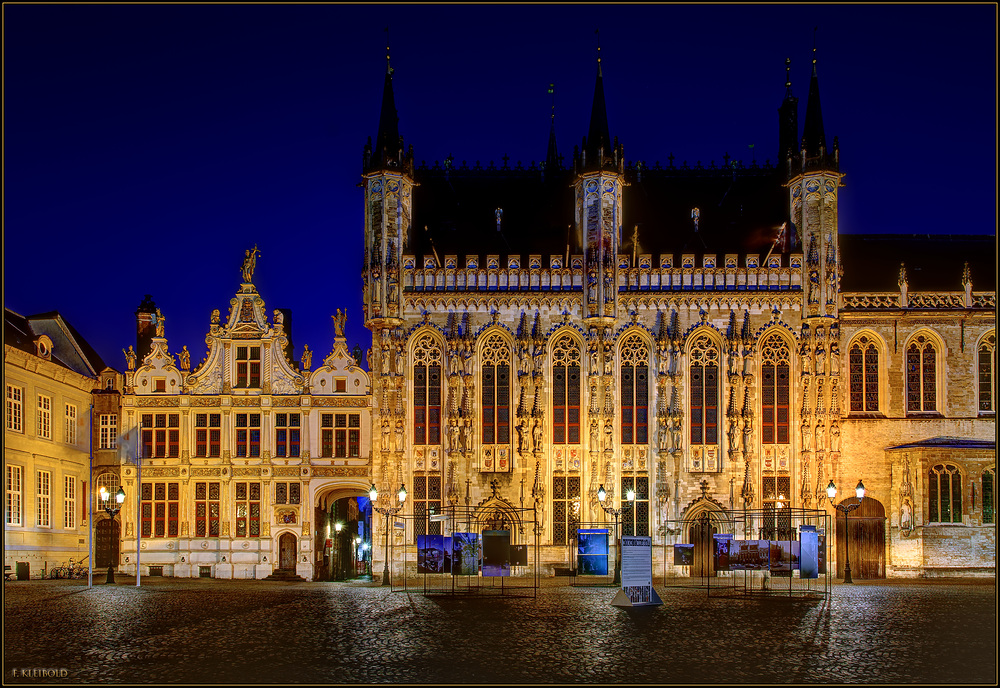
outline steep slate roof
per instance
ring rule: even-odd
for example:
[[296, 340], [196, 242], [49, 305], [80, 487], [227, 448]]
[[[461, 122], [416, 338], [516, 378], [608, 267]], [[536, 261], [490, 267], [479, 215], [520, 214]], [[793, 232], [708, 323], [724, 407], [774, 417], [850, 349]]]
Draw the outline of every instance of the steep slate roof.
[[42, 334], [48, 335], [52, 342], [51, 361], [84, 376], [97, 377], [101, 371], [107, 367], [101, 358], [79, 333], [56, 311], [25, 317], [5, 307], [4, 338], [5, 344], [34, 355], [36, 351], [34, 341]]
[[996, 235], [924, 235], [902, 234], [840, 234], [839, 241], [844, 272], [841, 283], [842, 291], [897, 291], [900, 262], [905, 264], [909, 291], [962, 291], [963, 264], [969, 263], [974, 292], [996, 289]]
[[[565, 255], [567, 242], [571, 254], [583, 253], [574, 226], [572, 171], [542, 171], [507, 169], [416, 169], [413, 197], [413, 238], [405, 252], [417, 255], [432, 255], [431, 242], [441, 258], [448, 254]], [[786, 192], [773, 168], [670, 168], [627, 172], [623, 196], [623, 220], [620, 253], [631, 255], [634, 225], [639, 224], [639, 253], [661, 254], [716, 253], [721, 261], [724, 253], [757, 253], [763, 257], [771, 247], [786, 216]], [[697, 207], [700, 212], [699, 232], [694, 235], [691, 209]], [[496, 230], [496, 208], [502, 208], [501, 233]]]

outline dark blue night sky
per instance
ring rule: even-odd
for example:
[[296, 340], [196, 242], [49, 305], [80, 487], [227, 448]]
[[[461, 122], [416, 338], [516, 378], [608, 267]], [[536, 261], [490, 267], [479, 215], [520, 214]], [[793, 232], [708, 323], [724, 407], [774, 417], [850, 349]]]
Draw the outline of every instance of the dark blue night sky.
[[135, 343], [133, 312], [147, 292], [163, 311], [171, 351], [187, 344], [197, 365], [212, 309], [226, 310], [239, 285], [243, 253], [256, 243], [261, 251], [255, 281], [268, 309], [292, 308], [296, 358], [305, 343], [322, 356], [332, 349], [332, 313], [347, 307], [349, 345], [371, 343], [361, 321], [362, 194], [359, 188], [363, 145], [378, 125], [388, 24], [401, 133], [419, 161], [442, 160], [525, 163], [545, 158], [551, 109], [550, 82], [556, 83], [556, 140], [567, 161], [587, 129], [595, 75], [598, 26], [611, 135], [620, 137], [628, 160], [722, 163], [724, 153], [749, 163], [777, 158], [777, 109], [784, 95], [786, 56], [803, 121], [815, 28], [826, 139], [839, 138], [846, 189], [841, 201], [841, 231], [855, 233], [996, 233], [996, 5], [978, 5], [452, 6], [228, 5], [4, 5], [5, 249], [4, 305], [24, 315], [58, 309], [114, 368], [125, 369], [121, 349]]

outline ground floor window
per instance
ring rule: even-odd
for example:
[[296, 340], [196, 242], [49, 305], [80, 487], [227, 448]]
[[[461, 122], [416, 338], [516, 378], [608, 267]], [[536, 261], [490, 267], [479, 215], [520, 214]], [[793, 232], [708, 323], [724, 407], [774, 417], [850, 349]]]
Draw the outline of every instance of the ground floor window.
[[934, 523], [962, 523], [962, 485], [961, 474], [957, 466], [950, 464], [938, 464], [930, 468], [928, 486], [928, 521]]

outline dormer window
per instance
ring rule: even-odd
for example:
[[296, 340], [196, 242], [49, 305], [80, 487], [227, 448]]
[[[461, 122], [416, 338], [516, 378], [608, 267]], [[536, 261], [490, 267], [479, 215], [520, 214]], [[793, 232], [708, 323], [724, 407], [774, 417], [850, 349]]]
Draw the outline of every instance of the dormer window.
[[236, 388], [259, 388], [261, 385], [260, 380], [261, 358], [261, 346], [239, 346], [236, 350]]
[[52, 344], [50, 338], [46, 335], [42, 335], [34, 341], [36, 350], [36, 354], [40, 357], [46, 360], [51, 360]]

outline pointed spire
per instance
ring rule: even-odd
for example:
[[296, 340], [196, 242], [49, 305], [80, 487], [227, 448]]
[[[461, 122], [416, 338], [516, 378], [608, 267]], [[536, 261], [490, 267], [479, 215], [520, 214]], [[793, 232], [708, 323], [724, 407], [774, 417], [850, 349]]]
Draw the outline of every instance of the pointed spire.
[[395, 103], [392, 81], [393, 70], [390, 61], [390, 49], [388, 43], [388, 27], [386, 27], [386, 69], [384, 79], [382, 100], [377, 133], [372, 150], [366, 150], [365, 171], [374, 169], [399, 168], [404, 161], [403, 146], [402, 140], [399, 134], [398, 119], [398, 114]]
[[791, 58], [786, 58], [785, 64], [786, 68], [785, 97], [779, 109], [779, 142], [778, 161], [784, 161], [789, 156], [794, 154], [797, 149], [798, 139], [797, 99], [792, 93], [790, 71]]
[[605, 159], [614, 158], [615, 150], [617, 142], [612, 140], [609, 131], [604, 90], [599, 39], [599, 30], [597, 30], [598, 41], [597, 56], [597, 73], [588, 134], [585, 140], [584, 153], [584, 168], [598, 168], [603, 166], [602, 151]]
[[551, 171], [559, 168], [559, 157], [556, 143], [555, 128], [555, 84], [550, 82], [548, 91], [552, 98], [551, 115], [550, 130], [545, 165], [545, 169]]
[[806, 115], [803, 134], [803, 141], [807, 157], [811, 158], [825, 155], [826, 151], [825, 133], [822, 118], [818, 80], [815, 38], [816, 27], [814, 31], [814, 40], [812, 66], [812, 71], [808, 95]]

